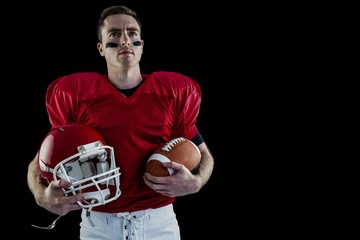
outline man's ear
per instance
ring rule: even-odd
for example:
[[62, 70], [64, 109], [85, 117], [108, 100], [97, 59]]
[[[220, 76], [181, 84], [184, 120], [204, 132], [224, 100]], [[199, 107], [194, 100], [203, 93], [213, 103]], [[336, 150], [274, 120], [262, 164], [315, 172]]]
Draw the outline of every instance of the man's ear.
[[97, 42], [97, 48], [100, 54], [100, 55], [104, 57], [104, 48], [103, 44], [99, 42], [98, 44]]

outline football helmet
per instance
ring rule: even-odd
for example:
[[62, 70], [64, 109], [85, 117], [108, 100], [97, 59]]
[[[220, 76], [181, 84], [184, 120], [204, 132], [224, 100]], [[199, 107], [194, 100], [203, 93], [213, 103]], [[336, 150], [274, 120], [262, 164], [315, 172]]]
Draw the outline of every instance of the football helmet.
[[77, 123], [53, 127], [45, 137], [40, 147], [38, 159], [42, 178], [49, 183], [54, 180], [63, 179], [72, 183], [71, 187], [67, 189], [63, 188], [64, 196], [75, 195], [81, 191], [83, 194], [83, 199], [77, 203], [83, 208], [90, 208], [103, 205], [116, 199], [121, 195], [120, 186], [120, 169], [116, 166], [113, 147], [106, 145], [105, 141], [101, 135], [94, 129], [89, 126]]

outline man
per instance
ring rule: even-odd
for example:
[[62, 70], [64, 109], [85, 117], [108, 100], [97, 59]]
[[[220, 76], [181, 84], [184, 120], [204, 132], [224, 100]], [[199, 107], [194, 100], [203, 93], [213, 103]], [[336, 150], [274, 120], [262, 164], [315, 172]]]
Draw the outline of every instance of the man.
[[[97, 48], [101, 56], [105, 58], [107, 66], [107, 74], [103, 75], [91, 72], [73, 74], [61, 77], [50, 84], [46, 94], [46, 106], [52, 128], [71, 123], [81, 123], [92, 127], [105, 139], [107, 144], [114, 148], [116, 164], [120, 167], [121, 174], [120, 179], [121, 196], [112, 202], [93, 208], [90, 217], [87, 211], [83, 208], [80, 232], [80, 240], [97, 239], [141, 239], [172, 240], [180, 239], [180, 231], [172, 205], [176, 197], [197, 193], [208, 181], [213, 171], [214, 159], [196, 126], [201, 100], [201, 92], [198, 84], [189, 77], [173, 72], [156, 72], [142, 75], [139, 64], [143, 52], [144, 42], [141, 38], [141, 23], [135, 12], [124, 6], [112, 6], [104, 10], [100, 15], [97, 26], [98, 41]], [[162, 165], [175, 169], [175, 174], [167, 177], [156, 177], [144, 172], [146, 158], [160, 144], [181, 136], [191, 140], [199, 147], [201, 154], [201, 161], [197, 172], [193, 173], [181, 164], [170, 162]], [[81, 209], [78, 203], [83, 197], [82, 193], [65, 197], [62, 190], [71, 187], [71, 183], [64, 180], [55, 180], [47, 184], [40, 175], [38, 153], [28, 167], [28, 185], [38, 205], [55, 214], [62, 216], [71, 211]]]

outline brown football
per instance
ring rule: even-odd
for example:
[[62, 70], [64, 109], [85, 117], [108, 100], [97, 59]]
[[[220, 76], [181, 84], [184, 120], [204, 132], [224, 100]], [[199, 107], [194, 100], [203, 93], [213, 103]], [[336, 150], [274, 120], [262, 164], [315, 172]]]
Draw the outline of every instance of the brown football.
[[201, 156], [200, 150], [198, 148], [193, 142], [187, 139], [181, 137], [173, 139], [166, 143], [159, 146], [148, 159], [146, 165], [146, 172], [147, 172], [155, 176], [171, 176], [174, 172], [174, 168], [166, 168], [162, 166], [162, 162], [168, 162], [173, 161], [182, 164], [190, 170], [190, 171], [195, 172], [197, 169], [200, 162]]

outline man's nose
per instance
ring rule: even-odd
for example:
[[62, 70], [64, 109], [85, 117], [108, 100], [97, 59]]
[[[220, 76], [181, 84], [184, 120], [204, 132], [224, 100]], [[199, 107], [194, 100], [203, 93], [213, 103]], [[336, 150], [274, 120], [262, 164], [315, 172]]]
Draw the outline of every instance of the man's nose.
[[120, 42], [121, 46], [129, 46], [130, 44], [129, 38], [127, 36], [123, 36], [121, 40], [121, 44]]
[[130, 45], [128, 41], [124, 42], [126, 41], [122, 41], [121, 44], [121, 46], [129, 46]]

